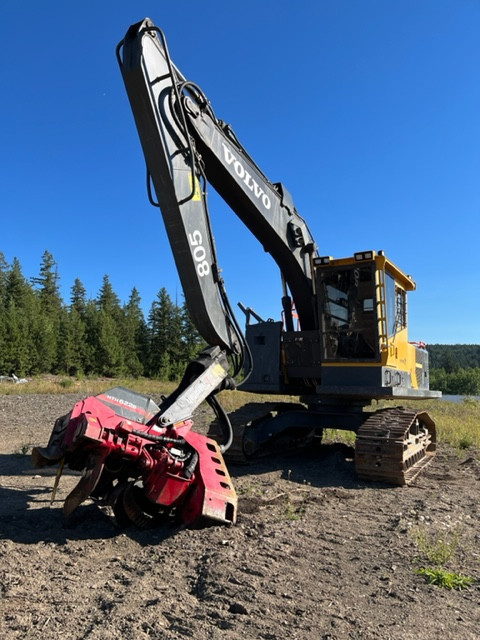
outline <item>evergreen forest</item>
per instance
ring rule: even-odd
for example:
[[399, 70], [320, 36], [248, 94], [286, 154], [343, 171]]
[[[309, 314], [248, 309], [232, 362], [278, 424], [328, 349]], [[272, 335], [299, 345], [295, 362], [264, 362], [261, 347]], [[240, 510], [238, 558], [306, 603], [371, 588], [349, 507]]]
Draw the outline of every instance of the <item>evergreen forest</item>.
[[46, 250], [42, 257], [38, 276], [28, 280], [24, 277], [19, 260], [15, 257], [10, 265], [0, 251], [0, 375], [32, 376], [43, 373], [116, 377], [148, 377], [172, 380], [180, 378], [186, 366], [202, 347], [203, 343], [191, 321], [185, 305], [179, 306], [173, 303], [166, 289], [162, 288], [151, 305], [147, 318], [144, 317], [138, 290], [134, 287], [127, 302], [122, 304], [113, 288], [108, 275], [104, 275], [100, 291], [95, 299], [87, 299], [85, 287], [78, 278], [71, 288], [69, 303], [65, 303], [60, 294], [58, 273], [53, 255]]
[[[0, 375], [15, 374], [20, 377], [49, 373], [77, 376], [84, 375], [114, 377], [145, 377], [176, 381], [181, 377], [186, 366], [198, 353], [204, 345], [189, 316], [185, 303], [180, 306], [174, 303], [165, 288], [160, 289], [145, 319], [138, 290], [134, 287], [127, 302], [122, 304], [113, 288], [108, 275], [104, 275], [101, 287], [95, 299], [87, 299], [86, 290], [80, 279], [76, 279], [70, 291], [70, 300], [66, 302], [61, 298], [56, 260], [48, 250], [42, 256], [38, 276], [28, 279], [23, 275], [21, 263], [16, 257], [10, 265], [0, 251]], [[441, 391], [445, 394], [480, 395], [480, 345], [449, 345], [433, 344], [428, 346], [430, 357], [430, 387]]]
[[460, 395], [480, 395], [480, 345], [457, 344], [453, 345], [429, 344], [427, 347], [430, 359], [430, 388], [440, 390], [443, 394]]

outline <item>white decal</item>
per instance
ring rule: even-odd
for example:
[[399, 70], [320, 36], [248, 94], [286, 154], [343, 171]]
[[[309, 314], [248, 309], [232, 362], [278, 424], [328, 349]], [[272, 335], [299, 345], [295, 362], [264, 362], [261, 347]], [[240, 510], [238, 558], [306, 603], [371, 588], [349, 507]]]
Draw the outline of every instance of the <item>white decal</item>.
[[254, 194], [257, 199], [259, 199], [267, 210], [271, 208], [271, 202], [268, 196], [248, 172], [240, 161], [223, 141], [222, 144], [224, 151], [224, 159], [228, 166], [232, 166], [237, 177], [241, 179], [248, 189]]
[[194, 233], [189, 234], [189, 239], [190, 243], [193, 248], [192, 254], [194, 259], [197, 264], [196, 265], [197, 274], [201, 277], [207, 276], [210, 272], [210, 267], [208, 263], [205, 258], [207, 254], [205, 247], [203, 245], [202, 233], [198, 229], [192, 232]]

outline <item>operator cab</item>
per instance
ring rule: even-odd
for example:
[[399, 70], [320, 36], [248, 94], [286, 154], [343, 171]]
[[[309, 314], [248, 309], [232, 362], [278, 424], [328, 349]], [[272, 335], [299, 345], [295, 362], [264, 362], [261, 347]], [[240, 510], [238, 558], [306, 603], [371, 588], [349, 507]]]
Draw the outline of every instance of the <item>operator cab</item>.
[[335, 259], [328, 256], [315, 258], [314, 263], [316, 274], [317, 297], [322, 363], [321, 387], [338, 386], [368, 387], [373, 398], [389, 395], [389, 389], [395, 389], [398, 396], [403, 390], [408, 397], [413, 390], [428, 389], [428, 355], [426, 351], [409, 343], [407, 323], [407, 292], [415, 290], [415, 282], [386, 257], [383, 251], [365, 251], [356, 253], [351, 258]]
[[300, 325], [295, 331], [286, 330], [283, 322], [260, 322], [247, 325], [246, 334], [255, 365], [252, 376], [242, 385], [242, 389], [255, 392], [303, 394], [309, 388], [318, 395], [346, 399], [364, 399], [396, 397], [437, 397], [439, 393], [428, 390], [429, 380], [428, 354], [424, 347], [409, 343], [407, 323], [407, 292], [415, 290], [415, 282], [386, 257], [383, 251], [365, 251], [348, 258], [334, 259], [329, 256], [317, 257], [313, 259], [318, 325], [317, 329], [303, 330]]
[[322, 358], [325, 362], [360, 361], [380, 361], [389, 341], [395, 341], [396, 334], [406, 331], [407, 326], [406, 305], [406, 293], [415, 289], [415, 282], [386, 258], [383, 252], [366, 251], [357, 253], [352, 258], [336, 259], [329, 257], [315, 258], [318, 310], [322, 339]]

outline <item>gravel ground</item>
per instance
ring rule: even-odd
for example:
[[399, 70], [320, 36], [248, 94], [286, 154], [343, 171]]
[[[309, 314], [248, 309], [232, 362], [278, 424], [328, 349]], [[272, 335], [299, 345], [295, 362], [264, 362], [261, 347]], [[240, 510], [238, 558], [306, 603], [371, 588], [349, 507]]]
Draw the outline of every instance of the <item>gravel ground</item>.
[[[353, 450], [343, 445], [323, 445], [319, 451], [279, 456], [245, 467], [229, 467], [239, 498], [238, 525], [195, 530], [168, 526], [149, 531], [118, 528], [109, 510], [88, 501], [77, 510], [73, 526], [64, 529], [61, 516], [62, 502], [78, 479], [71, 471], [63, 475], [54, 504], [49, 503], [56, 469], [33, 470], [29, 456], [32, 446], [46, 444], [55, 418], [68, 412], [80, 398], [74, 394], [50, 395], [0, 396], [0, 584], [1, 594], [0, 637], [5, 640], [42, 638], [57, 639], [139, 640], [150, 638], [177, 640], [193, 636], [196, 640], [297, 639], [323, 639], [412, 640], [435, 639], [477, 640], [480, 636], [480, 583], [459, 591], [428, 585], [415, 569], [431, 565], [416, 541], [420, 538], [446, 541], [454, 554], [445, 566], [452, 572], [480, 579], [479, 487], [480, 467], [477, 456], [467, 453], [462, 457], [440, 445], [438, 456], [412, 486], [391, 488], [378, 483], [363, 483], [354, 476]], [[200, 411], [195, 423], [205, 429], [208, 413]]]

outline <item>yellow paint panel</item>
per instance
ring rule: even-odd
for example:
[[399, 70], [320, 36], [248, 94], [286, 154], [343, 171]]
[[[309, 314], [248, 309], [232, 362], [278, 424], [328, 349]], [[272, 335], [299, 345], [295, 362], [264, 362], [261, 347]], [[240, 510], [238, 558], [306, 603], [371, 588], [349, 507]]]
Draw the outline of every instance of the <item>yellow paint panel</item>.
[[[195, 185], [193, 197], [193, 201], [201, 201], [201, 190], [200, 183], [197, 177], [195, 175]], [[193, 188], [192, 181], [192, 173], [189, 173], [189, 183], [191, 188]]]

